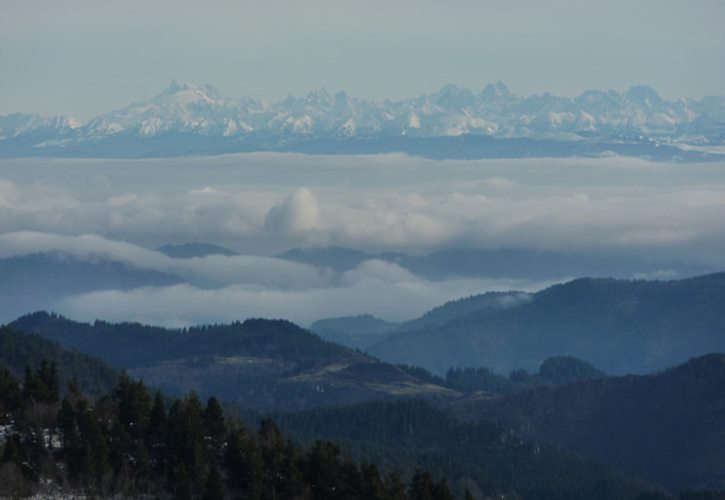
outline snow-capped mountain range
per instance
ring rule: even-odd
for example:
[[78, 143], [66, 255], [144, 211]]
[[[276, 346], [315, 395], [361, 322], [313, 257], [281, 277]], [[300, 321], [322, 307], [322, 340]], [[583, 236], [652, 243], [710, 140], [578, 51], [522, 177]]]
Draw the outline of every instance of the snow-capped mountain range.
[[366, 152], [375, 151], [374, 141], [383, 141], [388, 149], [395, 149], [393, 142], [397, 140], [428, 138], [473, 137], [496, 139], [522, 138], [560, 142], [603, 141], [610, 143], [637, 142], [676, 145], [681, 149], [702, 151], [725, 144], [725, 96], [665, 101], [650, 87], [636, 86], [625, 92], [590, 90], [573, 99], [546, 94], [523, 97], [513, 95], [503, 83], [489, 84], [479, 94], [453, 85], [444, 86], [438, 92], [404, 100], [375, 102], [354, 98], [343, 92], [332, 94], [323, 89], [275, 103], [250, 98], [226, 99], [212, 86], [175, 82], [151, 100], [99, 115], [83, 125], [68, 117], [45, 117], [23, 114], [0, 116], [0, 156], [11, 156], [88, 154], [102, 156], [128, 156], [122, 148], [137, 148], [137, 156], [259, 150], [288, 150], [322, 143], [344, 145], [353, 141], [367, 144]]

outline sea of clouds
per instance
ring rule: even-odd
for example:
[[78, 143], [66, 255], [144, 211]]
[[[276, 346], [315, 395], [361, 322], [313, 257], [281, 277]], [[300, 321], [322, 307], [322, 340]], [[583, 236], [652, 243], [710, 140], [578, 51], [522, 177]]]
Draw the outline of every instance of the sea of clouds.
[[[429, 281], [394, 263], [372, 259], [342, 273], [273, 257], [288, 248], [335, 245], [373, 251], [429, 252], [441, 248], [518, 248], [572, 252], [604, 252], [679, 260], [725, 268], [725, 164], [665, 164], [625, 158], [434, 161], [398, 155], [358, 156], [319, 156], [284, 154], [244, 154], [206, 158], [122, 160], [56, 159], [0, 160], [0, 258], [57, 251], [81, 259], [107, 259], [180, 277], [183, 284], [127, 290], [110, 289], [64, 297], [57, 304], [57, 311], [79, 319], [135, 320], [172, 326], [256, 317], [283, 317], [305, 324], [321, 317], [369, 313], [391, 320], [410, 319], [445, 301], [490, 290], [520, 289], [534, 291], [551, 283], [533, 281], [458, 277]], [[217, 243], [239, 251], [239, 256], [172, 259], [154, 250], [158, 245], [194, 241]]]

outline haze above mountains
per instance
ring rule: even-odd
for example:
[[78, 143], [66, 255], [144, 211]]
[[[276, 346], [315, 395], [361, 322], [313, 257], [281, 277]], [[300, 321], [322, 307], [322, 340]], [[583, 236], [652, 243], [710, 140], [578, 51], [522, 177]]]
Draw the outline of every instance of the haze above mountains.
[[324, 89], [272, 103], [247, 97], [235, 99], [225, 98], [213, 87], [174, 81], [168, 88], [150, 100], [102, 114], [82, 124], [71, 118], [18, 114], [0, 116], [0, 157], [42, 156], [147, 157], [229, 153], [243, 151], [291, 151], [339, 154], [401, 152], [432, 158], [468, 158], [554, 156], [637, 156], [669, 161], [714, 160], [720, 158], [725, 139], [725, 97], [719, 96], [671, 101], [664, 100], [649, 86], [635, 86], [624, 92], [589, 90], [573, 99], [548, 94], [515, 97], [503, 83], [490, 84], [478, 93], [448, 84], [436, 92], [398, 101], [369, 101], [355, 98], [342, 91], [331, 95]]

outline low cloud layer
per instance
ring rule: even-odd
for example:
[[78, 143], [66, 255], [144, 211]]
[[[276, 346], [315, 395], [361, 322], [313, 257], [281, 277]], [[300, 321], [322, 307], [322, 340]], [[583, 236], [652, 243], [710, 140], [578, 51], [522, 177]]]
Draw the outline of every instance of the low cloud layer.
[[[293, 247], [334, 245], [376, 251], [428, 252], [442, 248], [516, 248], [598, 254], [617, 253], [644, 258], [671, 259], [725, 268], [725, 164], [670, 165], [622, 158], [528, 160], [430, 161], [398, 155], [341, 157], [274, 154], [250, 154], [219, 157], [151, 160], [0, 160], [0, 258], [54, 251], [82, 260], [107, 259], [180, 277], [184, 284], [169, 287], [101, 291], [65, 298], [58, 304], [59, 311], [81, 319], [139, 320], [160, 324], [183, 324], [240, 319], [250, 316], [285, 317], [305, 324], [325, 316], [370, 313], [392, 320], [409, 319], [445, 301], [488, 290], [537, 289], [546, 284], [507, 280], [455, 279], [430, 282], [391, 262], [371, 260], [341, 274], [269, 256]], [[151, 249], [161, 244], [193, 241], [222, 244], [243, 254], [235, 257], [215, 256], [183, 260], [173, 259]]]
[[392, 321], [411, 319], [442, 303], [465, 296], [493, 290], [537, 290], [552, 283], [517, 280], [455, 279], [431, 281], [419, 277], [397, 264], [375, 259], [364, 261], [355, 268], [339, 273], [277, 258], [246, 255], [230, 256], [214, 255], [185, 259], [177, 259], [128, 243], [109, 240], [96, 235], [69, 236], [27, 231], [0, 235], [0, 259], [38, 254], [51, 254], [86, 262], [106, 261], [119, 262], [136, 269], [166, 273], [182, 279], [185, 283], [161, 287], [142, 287], [130, 290], [105, 289], [76, 295], [58, 297], [53, 307], [56, 311], [75, 319], [91, 321], [98, 318], [119, 321], [134, 321], [167, 326], [187, 326], [196, 324], [238, 320], [254, 317], [286, 318], [304, 325], [325, 317], [370, 313]]
[[119, 262], [141, 269], [158, 271], [177, 276], [195, 286], [213, 288], [242, 283], [246, 285], [258, 285], [271, 288], [296, 289], [327, 286], [331, 278], [329, 273], [307, 265], [270, 257], [247, 255], [232, 256], [210, 255], [205, 257], [186, 259], [173, 259], [159, 252], [139, 247], [129, 243], [113, 241], [94, 235], [68, 236], [35, 232], [17, 232], [0, 235], [0, 258], [42, 253], [58, 253], [74, 257], [80, 260], [104, 259]]
[[394, 155], [363, 157], [337, 157], [272, 154], [248, 154], [214, 158], [155, 160], [0, 160], [0, 232], [37, 231], [71, 235], [92, 234], [149, 247], [171, 242], [206, 241], [224, 244], [245, 254], [271, 254], [294, 246], [335, 245], [377, 250], [404, 250], [420, 252], [443, 247], [517, 247], [561, 250], [590, 249], [658, 253], [719, 264], [725, 261], [720, 250], [725, 240], [725, 165], [676, 165], [652, 163], [635, 159], [590, 159], [433, 161]]
[[[552, 283], [534, 283], [512, 280], [466, 280], [460, 279], [432, 282], [417, 278], [403, 269], [386, 269], [394, 275], [381, 275], [380, 262], [372, 264], [366, 261], [358, 269], [347, 273], [343, 284], [319, 288], [288, 290], [263, 288], [256, 286], [236, 285], [213, 289], [201, 289], [187, 285], [142, 288], [129, 291], [100, 291], [68, 298], [59, 304], [59, 311], [73, 318], [90, 321], [98, 317], [114, 321], [133, 320], [151, 324], [170, 326], [184, 326], [202, 323], [225, 322], [252, 317], [284, 318], [305, 326], [320, 318], [369, 313], [390, 321], [398, 321], [412, 319], [441, 304], [461, 297], [485, 292], [518, 289], [534, 291]], [[393, 263], [386, 266], [397, 267]]]

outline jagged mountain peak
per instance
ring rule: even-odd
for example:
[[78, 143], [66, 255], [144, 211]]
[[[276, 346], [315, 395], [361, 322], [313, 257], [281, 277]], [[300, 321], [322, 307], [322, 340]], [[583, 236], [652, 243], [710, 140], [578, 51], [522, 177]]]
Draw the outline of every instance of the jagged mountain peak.
[[447, 108], [464, 108], [473, 104], [474, 104], [476, 97], [469, 89], [459, 87], [453, 84], [446, 84], [439, 91], [431, 96], [432, 101], [437, 105]]
[[335, 93], [334, 97], [335, 105], [338, 106], [345, 106], [353, 104], [353, 99], [344, 91], [340, 91]]
[[13, 138], [22, 136], [26, 134], [30, 135], [39, 134], [65, 134], [70, 133], [81, 127], [81, 123], [71, 117], [61, 115], [59, 116], [44, 116], [36, 114], [14, 113], [0, 117], [0, 140]]
[[219, 94], [218, 90], [210, 84], [197, 84], [185, 81], [174, 79], [162, 93], [168, 95], [183, 91], [198, 91], [215, 94]]
[[506, 85], [503, 82], [499, 81], [498, 82], [491, 84], [486, 85], [486, 86], [480, 94], [480, 96], [483, 100], [488, 101], [500, 99], [509, 99], [513, 97], [510, 91]]
[[630, 88], [625, 94], [628, 99], [642, 105], [649, 107], [660, 105], [663, 101], [659, 94], [651, 87], [646, 85], [638, 85]]
[[624, 92], [589, 90], [574, 98], [562, 97], [549, 93], [515, 97], [503, 82], [490, 83], [478, 94], [453, 84], [446, 85], [435, 92], [405, 99], [376, 101], [354, 98], [343, 92], [331, 93], [324, 87], [297, 97], [290, 96], [279, 102], [268, 103], [250, 98], [224, 98], [214, 87], [175, 80], [152, 99], [99, 115], [83, 126], [67, 118], [50, 119], [28, 115], [11, 115], [0, 118], [0, 139], [4, 146], [17, 139], [26, 138], [20, 146], [34, 155], [52, 148], [57, 151], [80, 147], [90, 140], [100, 149], [100, 141], [122, 133], [127, 137], [146, 138], [164, 135], [187, 134], [217, 139], [233, 138], [245, 141], [243, 150], [284, 148], [289, 141], [312, 140], [317, 141], [362, 138], [374, 140], [410, 137], [445, 137], [471, 135], [486, 135], [502, 138], [560, 139], [569, 141], [582, 139], [608, 141], [613, 138], [637, 136], [672, 142], [693, 141], [698, 144], [717, 145], [725, 143], [725, 97], [669, 101], [662, 99], [652, 87], [636, 86]]
[[333, 99], [328, 91], [324, 86], [319, 89], [309, 92], [306, 97], [306, 103], [310, 105], [329, 106], [333, 104]]
[[209, 101], [217, 101], [222, 99], [221, 93], [214, 87], [208, 84], [199, 85], [174, 79], [169, 86], [154, 98], [154, 101], [171, 97], [186, 97], [185, 101], [189, 101], [190, 96], [194, 101], [194, 97]]
[[602, 90], [591, 89], [585, 91], [578, 96], [574, 98], [574, 102], [581, 106], [587, 107], [600, 105], [607, 106], [615, 106], [621, 99], [621, 95], [617, 92], [613, 90], [604, 91]]
[[162, 93], [167, 95], [175, 93], [184, 90], [196, 90], [197, 86], [188, 82], [181, 81], [175, 78], [169, 85]]
[[451, 83], [449, 83], [442, 86], [435, 95], [441, 96], [444, 95], [470, 95], [471, 91], [470, 90], [456, 85]]

